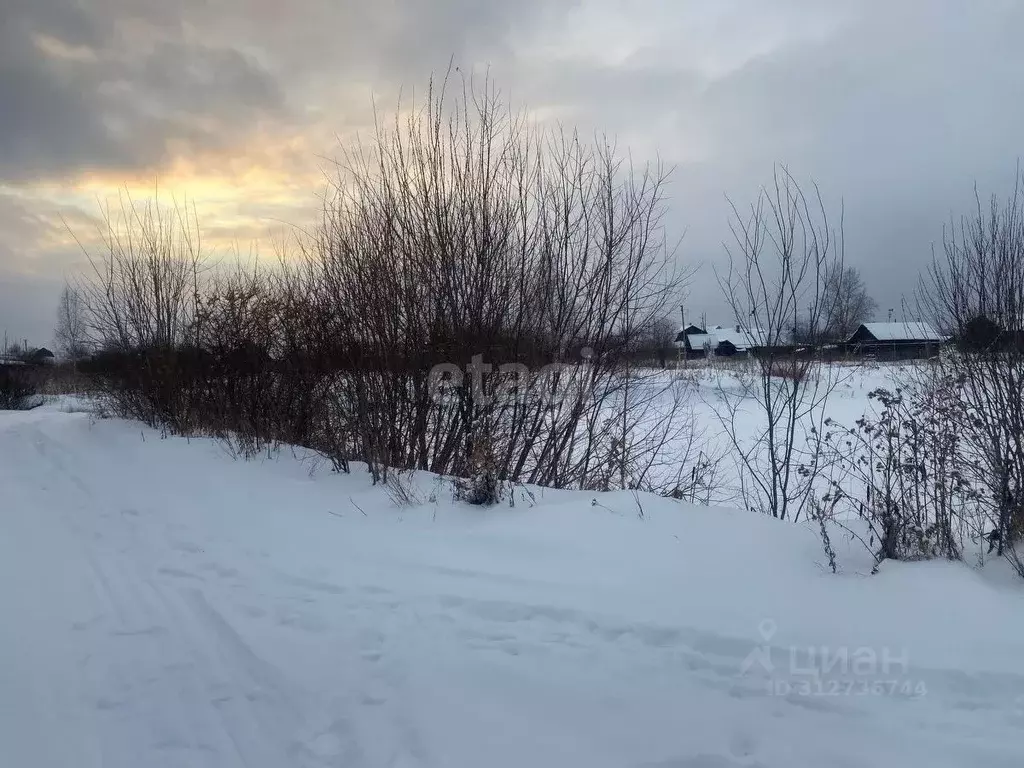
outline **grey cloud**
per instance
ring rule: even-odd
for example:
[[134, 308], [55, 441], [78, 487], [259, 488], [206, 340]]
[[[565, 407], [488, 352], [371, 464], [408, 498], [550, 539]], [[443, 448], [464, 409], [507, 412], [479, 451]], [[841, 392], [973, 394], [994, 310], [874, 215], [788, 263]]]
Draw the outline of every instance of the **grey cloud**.
[[[800, 179], [816, 178], [831, 208], [845, 201], [848, 259], [859, 265], [884, 307], [908, 292], [949, 214], [969, 207], [975, 180], [983, 191], [1005, 191], [1024, 146], [1024, 49], [1017, 40], [1024, 25], [1024, 4], [1018, 0], [692, 0], [676, 3], [624, 4], [607, 0], [451, 0], [374, 3], [357, 0], [245, 0], [162, 2], [155, 0], [93, 0], [87, 10], [67, 0], [14, 0], [0, 35], [0, 103], [18, 106], [0, 111], [0, 178], [66, 172], [83, 166], [125, 168], [160, 163], [170, 144], [206, 149], [237, 144], [253, 126], [268, 122], [319, 135], [327, 131], [304, 120], [356, 121], [366, 114], [371, 91], [386, 110], [402, 85], [420, 87], [453, 56], [463, 68], [489, 66], [497, 84], [520, 105], [539, 108], [591, 130], [608, 130], [641, 156], [655, 153], [678, 165], [670, 191], [674, 233], [687, 230], [683, 254], [714, 265], [728, 234], [726, 192], [742, 203], [771, 175], [773, 163], [786, 163]], [[97, 53], [95, 61], [69, 62], [47, 57], [28, 41], [30, 29]], [[608, 56], [602, 44], [636, 43], [626, 58]], [[708, 268], [693, 293], [709, 297], [717, 292]], [[599, 18], [593, 40], [587, 21]], [[313, 150], [332, 152], [329, 142]]]
[[285, 4], [272, 0], [227, 0], [196, 14], [208, 32], [219, 37], [243, 35], [247, 41], [264, 49], [289, 75], [327, 80], [370, 76], [389, 85], [420, 83], [430, 72], [444, 67], [451, 56], [464, 63], [481, 63], [508, 55], [514, 42], [544, 24], [556, 24], [564, 10], [580, 5], [580, 0], [524, 0], [514, 3], [503, 0], [395, 0], [378, 3], [361, 0], [294, 0]]
[[93, 46], [99, 43], [101, 36], [89, 17], [71, 3], [27, 0], [16, 0], [4, 13], [4, 23], [0, 27], [0, 175], [7, 175], [12, 169], [31, 174], [76, 164], [80, 158], [89, 158], [90, 162], [106, 163], [116, 160], [117, 150], [105, 135], [98, 115], [94, 112], [87, 93], [78, 88], [74, 77], [56, 67], [40, 53], [33, 43], [33, 34], [51, 34], [75, 46]]
[[753, 63], [710, 87], [694, 105], [701, 113], [707, 133], [717, 145], [714, 154], [723, 179], [749, 186], [752, 179], [765, 180], [774, 161], [786, 163], [803, 178], [816, 177], [834, 210], [845, 202], [848, 261], [858, 265], [883, 306], [897, 306], [912, 293], [918, 276], [950, 217], [970, 208], [975, 180], [984, 193], [1004, 193], [1013, 181], [1015, 165], [1024, 148], [1024, 54], [1016, 31], [1024, 27], [1024, 3], [909, 2], [871, 3], [856, 18], [826, 42], [797, 46]]
[[[192, 0], [170, 3], [159, 0], [95, 0], [87, 5], [68, 0], [6, 0], [0, 46], [0, 178], [15, 179], [75, 172], [84, 168], [117, 170], [155, 167], [166, 160], [170, 142], [184, 151], [235, 145], [259, 123], [300, 132], [303, 112], [324, 107], [342, 86], [358, 81], [383, 94], [396, 93], [400, 85], [420, 85], [430, 72], [443, 69], [452, 55], [465, 65], [508, 56], [512, 39], [573, 4], [570, 0], [528, 0], [516, 4], [491, 0], [450, 0], [371, 3], [360, 0], [228, 0], [216, 4]], [[43, 35], [72, 50], [72, 60], [43, 50], [33, 41]], [[337, 106], [368, 114], [370, 89], [363, 104]]]
[[234, 49], [184, 43], [176, 40], [165, 40], [159, 42], [137, 62], [119, 60], [108, 74], [112, 76], [134, 64], [134, 74], [128, 85], [135, 97], [156, 103], [159, 109], [172, 113], [176, 111], [193, 112], [200, 115], [215, 114], [224, 104], [225, 97], [229, 98], [234, 109], [244, 113], [256, 113], [264, 108], [277, 109], [283, 107], [284, 99], [279, 84], [242, 53]]
[[[949, 218], [971, 208], [975, 181], [983, 194], [1008, 192], [1018, 157], [1024, 154], [1024, 49], [1017, 38], [1024, 25], [1024, 2], [976, 3], [921, 0], [814, 3], [832, 13], [823, 17], [821, 34], [808, 34], [753, 56], [737, 68], [717, 76], [709, 75], [686, 56], [685, 45], [643, 49], [623, 62], [603, 66], [583, 61], [552, 67], [521, 62], [516, 72], [531, 104], [549, 99], [591, 127], [607, 127], [629, 143], [679, 163], [673, 179], [669, 226], [687, 233], [682, 250], [685, 258], [706, 263], [692, 290], [711, 315], [724, 310], [711, 268], [722, 263], [722, 241], [729, 239], [727, 193], [742, 205], [771, 177], [773, 164], [786, 164], [802, 181], [816, 180], [835, 219], [844, 206], [847, 260], [860, 267], [882, 307], [896, 306], [911, 293]], [[806, 0], [757, 4], [732, 3], [718, 25], [733, 30], [738, 13], [780, 15], [798, 16], [810, 8]]]
[[[112, 8], [99, 2], [87, 9], [67, 0], [15, 0], [0, 30], [0, 178], [11, 180], [72, 173], [84, 168], [129, 169], [153, 165], [164, 159], [168, 141], [175, 140], [201, 148], [236, 140], [262, 114], [282, 115], [287, 109], [279, 83], [253, 59], [229, 45], [196, 44], [184, 37], [179, 20], [176, 25], [161, 17], [138, 16], [131, 34], [121, 33], [119, 17], [106, 15]], [[67, 50], [68, 56], [56, 55], [37, 43], [42, 37]], [[148, 28], [150, 37], [139, 33]]]
[[79, 4], [70, 0], [5, 0], [3, 30], [5, 34], [5, 43], [9, 45], [33, 32], [44, 32], [55, 36], [73, 45], [95, 46], [104, 38], [107, 32], [94, 16]]
[[[59, 207], [36, 200], [22, 200], [12, 195], [0, 193], [0, 338], [6, 333], [13, 340], [27, 339], [35, 345], [50, 345], [56, 304], [65, 276], [81, 270], [83, 257], [74, 244], [66, 244], [65, 231]], [[95, 223], [78, 214], [72, 218], [72, 224], [85, 230]]]

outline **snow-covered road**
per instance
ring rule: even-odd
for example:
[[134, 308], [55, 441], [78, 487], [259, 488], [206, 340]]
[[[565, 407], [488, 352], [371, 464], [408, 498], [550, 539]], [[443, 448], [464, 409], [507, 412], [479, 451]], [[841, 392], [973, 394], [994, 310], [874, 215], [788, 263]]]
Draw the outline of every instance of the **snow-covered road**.
[[[286, 455], [270, 460], [236, 462], [212, 441], [169, 439], [130, 423], [63, 412], [53, 405], [27, 413], [0, 413], [0, 766], [15, 768], [128, 768], [346, 766], [516, 767], [817, 768], [824, 766], [1024, 766], [1024, 590], [1008, 579], [951, 564], [890, 565], [877, 577], [826, 574], [814, 531], [726, 510], [701, 510], [653, 498], [549, 492], [489, 512], [453, 505], [449, 492], [426, 476], [417, 478], [422, 505], [399, 508], [364, 476], [335, 476]], [[851, 569], [864, 559], [852, 547], [844, 556]]]

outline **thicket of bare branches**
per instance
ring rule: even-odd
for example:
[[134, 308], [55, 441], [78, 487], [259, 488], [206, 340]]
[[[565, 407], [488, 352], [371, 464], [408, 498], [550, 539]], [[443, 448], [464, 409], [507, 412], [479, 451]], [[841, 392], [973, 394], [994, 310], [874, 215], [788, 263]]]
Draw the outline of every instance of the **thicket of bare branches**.
[[98, 348], [122, 351], [180, 346], [190, 344], [198, 301], [204, 288], [202, 280], [209, 259], [203, 250], [199, 222], [194, 209], [182, 204], [167, 209], [156, 200], [137, 202], [125, 193], [121, 196], [117, 209], [104, 209], [99, 235], [103, 245], [101, 254], [94, 254], [83, 248], [93, 272], [77, 290], [85, 312], [84, 334], [86, 340]]
[[[207, 264], [195, 211], [184, 206], [162, 207], [155, 199], [139, 203], [123, 193], [116, 208], [105, 208], [97, 235], [102, 245], [98, 253], [82, 248], [92, 270], [75, 289], [81, 325], [73, 335], [99, 353], [83, 367], [83, 371], [105, 374], [97, 379], [110, 404], [118, 413], [183, 433], [195, 427], [191, 405], [197, 311], [205, 287], [204, 277]], [[61, 307], [61, 314], [74, 306]]]
[[[934, 558], [963, 559], [972, 542], [981, 546], [987, 520], [984, 495], [977, 484], [979, 467], [961, 430], [962, 413], [959, 388], [928, 366], [915, 373], [905, 371], [905, 386], [895, 390], [879, 389], [868, 394], [876, 407], [873, 413], [860, 418], [854, 426], [845, 426], [829, 419], [813, 445], [828, 469], [824, 493], [815, 501], [819, 515], [858, 536], [879, 563], [885, 560], [909, 560]], [[863, 535], [850, 528], [852, 520], [859, 520], [867, 532]]]
[[105, 230], [105, 253], [92, 259], [94, 276], [82, 291], [92, 341], [107, 352], [94, 361], [122, 411], [180, 432], [204, 431], [227, 437], [244, 453], [252, 454], [281, 441], [316, 448], [342, 470], [363, 461], [378, 481], [394, 469], [421, 469], [471, 479], [464, 496], [474, 502], [494, 502], [507, 482], [527, 482], [560, 487], [676, 487], [693, 472], [687, 447], [668, 472], [663, 449], [688, 422], [671, 417], [686, 404], [664, 395], [672, 385], [641, 374], [636, 365], [684, 275], [673, 270], [673, 250], [663, 235], [665, 170], [656, 165], [634, 167], [606, 140], [586, 141], [570, 131], [542, 131], [502, 103], [492, 85], [455, 89], [445, 81], [404, 118], [378, 123], [372, 144], [344, 148], [319, 226], [297, 260], [254, 272], [209, 271], [193, 213], [180, 208], [171, 214], [129, 203]]
[[854, 531], [844, 522], [859, 517], [868, 532], [864, 540], [877, 560], [940, 557], [963, 560], [972, 550], [980, 563], [989, 555], [1007, 558], [1024, 577], [1021, 537], [1024, 532], [1024, 388], [1024, 199], [1020, 185], [1005, 203], [995, 198], [947, 229], [942, 250], [923, 278], [919, 297], [921, 313], [951, 336], [951, 343], [934, 361], [901, 370], [902, 387], [870, 393], [878, 408], [851, 427], [830, 422], [815, 442], [820, 462], [830, 464], [827, 492], [816, 501], [819, 513]]
[[1003, 203], [994, 196], [986, 207], [978, 197], [976, 212], [947, 228], [942, 254], [936, 257], [920, 290], [923, 308], [937, 326], [946, 330], [955, 339], [955, 350], [939, 359], [941, 375], [959, 389], [961, 417], [956, 428], [965, 439], [970, 460], [980, 467], [978, 482], [985, 490], [991, 512], [991, 539], [998, 554], [1010, 556], [1024, 577], [1024, 562], [1017, 548], [1024, 531], [1024, 320], [1024, 181], [1020, 174], [1013, 194]]
[[39, 395], [39, 378], [36, 371], [27, 366], [17, 366], [0, 364], [0, 410], [29, 410], [41, 404], [41, 399]]
[[[122, 199], [120, 211], [106, 211], [102, 252], [89, 254], [93, 275], [63, 296], [57, 334], [66, 353], [87, 344], [100, 351], [84, 364], [115, 411], [176, 433], [215, 435], [248, 456], [286, 444], [314, 448], [342, 472], [359, 463], [385, 484], [398, 471], [425, 470], [455, 478], [455, 494], [472, 503], [496, 503], [517, 483], [597, 490], [621, 488], [650, 490], [693, 501], [711, 502], [719, 456], [708, 454], [690, 405], [696, 387], [657, 370], [669, 331], [664, 318], [686, 275], [672, 269], [674, 251], [663, 235], [665, 171], [658, 165], [634, 167], [607, 140], [585, 141], [572, 131], [543, 131], [503, 104], [490, 84], [453, 90], [446, 80], [405, 117], [377, 124], [373, 142], [344, 149], [319, 225], [294, 259], [261, 268], [213, 269], [193, 210]], [[962, 557], [980, 537], [1024, 575], [1024, 398], [1024, 195], [1019, 191], [951, 227], [920, 292], [925, 312], [956, 344], [900, 391], [872, 393], [880, 411], [846, 428], [826, 421], [826, 404], [844, 375], [842, 366], [822, 365], [814, 351], [864, 317], [871, 304], [855, 271], [843, 266], [842, 219], [835, 228], [816, 189], [808, 195], [787, 171], [780, 169], [746, 214], [734, 206], [728, 271], [717, 276], [738, 327], [755, 353], [733, 390], [721, 376], [714, 407], [736, 459], [744, 505], [783, 520], [819, 519], [831, 563], [836, 563], [824, 521], [862, 519], [875, 558]]]
[[[322, 330], [347, 364], [334, 386], [354, 444], [338, 448], [380, 467], [409, 467], [466, 477], [482, 466], [497, 479], [586, 488], [602, 475], [610, 454], [618, 455], [618, 478], [628, 483], [639, 410], [648, 401], [631, 393], [630, 358], [663, 312], [678, 283], [662, 233], [664, 171], [657, 166], [631, 167], [607, 141], [585, 142], [576, 133], [540, 131], [501, 103], [491, 85], [454, 94], [443, 84], [403, 122], [378, 125], [375, 144], [345, 152], [315, 245], [306, 256], [304, 278], [317, 304]], [[451, 376], [436, 378], [443, 365]]]
[[843, 269], [842, 219], [833, 230], [817, 187], [809, 197], [788, 171], [777, 168], [772, 185], [764, 188], [746, 214], [733, 205], [733, 245], [727, 245], [728, 267], [718, 280], [739, 329], [756, 349], [750, 382], [739, 391], [721, 385], [718, 394], [718, 417], [736, 453], [742, 496], [747, 507], [783, 519], [798, 520], [807, 508], [818, 469], [817, 457], [801, 451], [808, 437], [821, 429], [826, 401], [839, 382], [840, 368], [815, 364], [812, 350], [793, 343], [797, 327], [821, 328], [832, 311], [832, 296], [826, 289], [827, 276]]

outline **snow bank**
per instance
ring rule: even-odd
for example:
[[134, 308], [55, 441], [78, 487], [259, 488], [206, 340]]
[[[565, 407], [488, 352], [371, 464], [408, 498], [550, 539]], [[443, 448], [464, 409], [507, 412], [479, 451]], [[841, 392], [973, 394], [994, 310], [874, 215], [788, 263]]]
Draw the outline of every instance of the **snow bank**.
[[334, 766], [586, 766], [819, 768], [823, 766], [1021, 766], [1024, 758], [1024, 593], [1014, 581], [953, 564], [887, 565], [875, 578], [861, 575], [871, 564], [858, 545], [837, 541], [846, 574], [828, 574], [815, 530], [734, 511], [696, 508], [646, 496], [542, 491], [516, 495], [516, 507], [482, 510], [455, 505], [447, 488], [427, 475], [414, 478], [422, 505], [398, 508], [363, 475], [335, 476], [293, 456], [239, 463], [209, 440], [164, 439], [139, 425], [47, 408], [0, 417], [0, 765], [29, 767]]

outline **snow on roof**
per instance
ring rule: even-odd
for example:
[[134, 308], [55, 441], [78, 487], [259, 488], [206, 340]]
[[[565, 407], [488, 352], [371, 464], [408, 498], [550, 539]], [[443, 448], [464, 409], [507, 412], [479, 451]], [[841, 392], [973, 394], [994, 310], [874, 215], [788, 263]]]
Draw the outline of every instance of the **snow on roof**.
[[738, 351], [743, 351], [752, 346], [757, 346], [754, 341], [751, 334], [744, 330], [738, 330], [734, 327], [730, 328], [716, 328], [709, 331], [709, 335], [717, 341], [712, 344], [716, 347], [718, 343], [727, 342], [731, 343]]
[[940, 334], [931, 326], [927, 323], [919, 322], [874, 322], [861, 325], [877, 340], [882, 341], [911, 340], [918, 341], [945, 341], [946, 337]]
[[753, 347], [785, 346], [793, 343], [789, 332], [780, 332], [778, 339], [772, 339], [769, 331], [759, 328], [739, 328], [735, 326], [727, 327], [718, 326], [708, 331], [720, 341], [730, 341], [739, 351]]
[[[729, 342], [739, 351], [745, 351], [753, 347], [762, 347], [769, 346], [766, 342], [768, 333], [761, 329], [739, 329], [735, 326], [728, 327], [718, 326], [709, 327], [707, 334], [687, 334], [680, 332], [677, 342], [684, 336], [690, 350], [701, 350], [707, 345], [716, 349], [721, 342]], [[782, 339], [780, 343], [784, 345], [789, 343], [789, 339]]]
[[703, 335], [705, 332], [701, 327], [693, 323], [689, 323], [679, 329], [674, 341], [678, 344], [683, 344], [688, 337], [697, 334]]

